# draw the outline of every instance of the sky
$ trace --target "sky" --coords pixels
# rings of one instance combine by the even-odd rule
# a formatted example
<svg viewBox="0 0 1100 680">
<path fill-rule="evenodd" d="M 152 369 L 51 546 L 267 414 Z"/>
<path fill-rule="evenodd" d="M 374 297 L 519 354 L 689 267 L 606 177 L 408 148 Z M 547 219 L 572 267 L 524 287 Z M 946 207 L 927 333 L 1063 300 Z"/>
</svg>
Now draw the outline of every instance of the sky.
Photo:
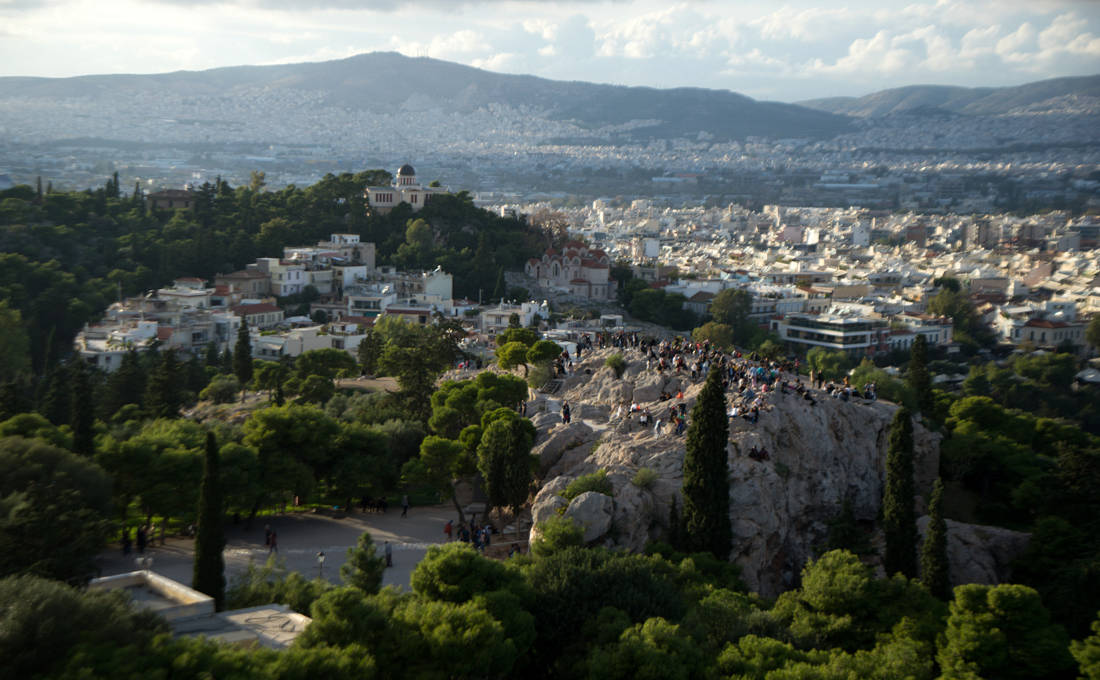
<svg viewBox="0 0 1100 680">
<path fill-rule="evenodd" d="M 1053 77 L 1100 74 L 1100 0 L 855 0 L 845 2 L 593 0 L 570 2 L 498 0 L 35 0 L 0 0 L 0 75 L 60 77 L 99 73 L 152 73 L 247 64 L 269 64 L 336 59 L 373 51 L 396 51 L 411 56 L 428 56 L 504 73 L 531 74 L 554 79 L 659 87 L 691 86 L 733 90 L 758 99 L 790 101 L 829 96 L 866 94 L 877 90 L 915 84 L 978 86 L 1014 85 Z"/>
</svg>

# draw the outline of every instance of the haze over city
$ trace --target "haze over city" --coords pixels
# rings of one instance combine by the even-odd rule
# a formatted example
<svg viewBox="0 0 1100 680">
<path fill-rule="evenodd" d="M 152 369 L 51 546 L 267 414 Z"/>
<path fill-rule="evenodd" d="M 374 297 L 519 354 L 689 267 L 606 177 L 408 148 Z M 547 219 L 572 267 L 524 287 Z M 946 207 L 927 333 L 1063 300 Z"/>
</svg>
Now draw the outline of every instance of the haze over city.
<svg viewBox="0 0 1100 680">
<path fill-rule="evenodd" d="M 371 51 L 397 51 L 409 56 L 428 56 L 504 73 L 531 74 L 548 78 L 658 87 L 693 86 L 733 90 L 755 98 L 788 101 L 839 95 L 862 95 L 879 89 L 925 83 L 968 86 L 1007 86 L 1049 78 L 1094 73 L 1100 60 L 1100 3 L 1063 0 L 1036 2 L 990 0 L 974 2 L 951 0 L 904 2 L 791 2 L 780 5 L 740 2 L 665 3 L 656 1 L 528 2 L 486 0 L 397 2 L 330 0 L 291 3 L 286 0 L 141 1 L 123 0 L 106 5 L 88 0 L 0 0 L 0 75 L 57 77 L 99 73 L 151 73 L 238 65 L 323 61 Z"/>
</svg>

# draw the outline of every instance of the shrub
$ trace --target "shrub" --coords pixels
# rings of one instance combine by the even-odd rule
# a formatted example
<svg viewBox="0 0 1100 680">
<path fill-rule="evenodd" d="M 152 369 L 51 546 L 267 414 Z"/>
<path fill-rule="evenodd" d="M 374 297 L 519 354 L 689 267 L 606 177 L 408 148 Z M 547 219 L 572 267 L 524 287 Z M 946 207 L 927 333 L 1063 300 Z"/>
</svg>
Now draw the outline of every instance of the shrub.
<svg viewBox="0 0 1100 680">
<path fill-rule="evenodd" d="M 584 529 L 575 523 L 571 518 L 561 517 L 552 517 L 538 525 L 539 535 L 531 545 L 530 550 L 535 557 L 544 558 L 571 547 L 583 545 Z"/>
<path fill-rule="evenodd" d="M 200 399 L 212 401 L 217 404 L 234 402 L 241 390 L 241 384 L 235 375 L 219 374 L 214 377 L 211 381 L 199 394 Z"/>
<path fill-rule="evenodd" d="M 654 485 L 658 478 L 657 472 L 650 468 L 646 467 L 638 469 L 633 478 L 631 483 L 640 488 L 646 490 L 650 490 Z"/>
<path fill-rule="evenodd" d="M 621 354 L 617 353 L 608 357 L 605 361 L 606 366 L 612 369 L 616 376 L 616 378 L 621 378 L 626 369 L 626 364 L 625 360 Z"/>
<path fill-rule="evenodd" d="M 593 491 L 609 496 L 613 496 L 613 487 L 611 483 L 607 478 L 607 471 L 602 469 L 598 471 L 587 475 L 581 476 L 572 481 L 560 495 L 568 500 L 570 500 L 586 492 Z"/>
</svg>

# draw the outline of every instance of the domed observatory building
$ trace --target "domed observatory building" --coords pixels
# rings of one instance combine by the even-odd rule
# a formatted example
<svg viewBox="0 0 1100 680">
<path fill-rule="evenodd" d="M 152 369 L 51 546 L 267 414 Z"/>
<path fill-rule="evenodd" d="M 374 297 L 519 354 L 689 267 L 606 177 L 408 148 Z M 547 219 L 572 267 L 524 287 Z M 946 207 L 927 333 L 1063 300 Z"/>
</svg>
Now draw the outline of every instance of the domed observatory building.
<svg viewBox="0 0 1100 680">
<path fill-rule="evenodd" d="M 444 189 L 437 187 L 422 186 L 417 179 L 415 170 L 411 165 L 406 163 L 397 172 L 395 180 L 391 186 L 375 187 L 366 187 L 365 194 L 372 211 L 379 214 L 385 214 L 402 202 L 408 203 L 414 212 L 420 210 L 434 194 L 447 193 Z"/>
</svg>

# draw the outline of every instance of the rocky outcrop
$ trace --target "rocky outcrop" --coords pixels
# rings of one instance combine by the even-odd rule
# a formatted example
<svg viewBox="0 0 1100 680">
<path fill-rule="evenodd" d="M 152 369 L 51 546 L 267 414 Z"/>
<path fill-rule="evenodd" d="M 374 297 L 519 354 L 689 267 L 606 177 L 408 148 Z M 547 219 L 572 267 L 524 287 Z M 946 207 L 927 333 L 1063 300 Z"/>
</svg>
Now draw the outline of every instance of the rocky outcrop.
<svg viewBox="0 0 1100 680">
<path fill-rule="evenodd" d="M 970 583 L 995 584 L 1011 580 L 1011 563 L 1026 551 L 1030 538 L 1030 534 L 997 527 L 978 525 L 946 520 L 949 576 L 952 585 Z M 926 534 L 929 518 L 924 516 L 918 519 L 917 523 L 922 542 Z"/>
<path fill-rule="evenodd" d="M 773 409 L 761 413 L 757 425 L 738 419 L 731 426 L 729 449 L 730 491 L 730 520 L 735 540 L 730 558 L 741 566 L 744 580 L 754 590 L 771 597 L 792 585 L 805 561 L 815 555 L 826 540 L 828 522 L 838 515 L 845 500 L 849 501 L 857 520 L 874 521 L 879 513 L 884 483 L 887 432 L 897 406 L 884 402 L 843 402 L 818 393 L 814 407 L 793 395 L 773 394 Z M 639 426 L 635 420 L 591 421 L 592 441 L 564 451 L 543 477 L 558 485 L 601 468 L 606 469 L 614 488 L 611 527 L 602 541 L 616 547 L 641 550 L 648 540 L 665 537 L 673 501 L 679 506 L 685 438 Z M 663 390 L 675 394 L 682 389 L 689 410 L 702 386 L 685 375 L 648 373 L 638 354 L 623 350 L 629 366 L 620 380 L 602 362 L 612 351 L 606 350 L 585 355 L 575 374 L 566 380 L 563 396 L 573 405 L 593 402 L 614 411 L 629 385 L 630 398 L 649 408 L 661 419 L 672 404 L 649 401 Z M 938 471 L 939 435 L 915 425 L 915 474 L 919 509 Z M 554 438 L 553 450 L 569 438 L 554 427 L 539 429 L 539 447 Z M 657 480 L 642 489 L 632 481 L 640 468 L 652 468 Z M 754 447 L 768 450 L 768 460 L 756 460 L 747 454 Z M 535 500 L 548 503 L 542 489 Z"/>
</svg>

